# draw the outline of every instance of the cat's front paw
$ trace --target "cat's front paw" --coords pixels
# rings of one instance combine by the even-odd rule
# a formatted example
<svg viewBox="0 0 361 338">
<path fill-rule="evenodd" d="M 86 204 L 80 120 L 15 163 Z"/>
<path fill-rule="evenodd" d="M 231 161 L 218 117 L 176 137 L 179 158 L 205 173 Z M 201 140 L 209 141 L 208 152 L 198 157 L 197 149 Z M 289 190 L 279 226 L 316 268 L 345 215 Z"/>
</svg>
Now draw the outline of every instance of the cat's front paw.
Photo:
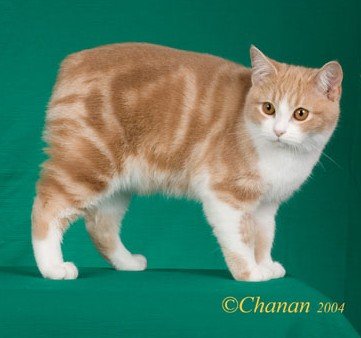
<svg viewBox="0 0 361 338">
<path fill-rule="evenodd" d="M 286 271 L 282 265 L 278 262 L 272 261 L 261 265 L 264 269 L 269 270 L 272 276 L 271 278 L 277 279 L 275 278 L 281 278 L 285 276 L 286 272 Z"/>
<path fill-rule="evenodd" d="M 272 271 L 261 266 L 256 266 L 251 270 L 249 275 L 247 279 L 245 280 L 253 282 L 267 281 L 273 278 L 273 274 Z"/>
<path fill-rule="evenodd" d="M 271 262 L 268 264 L 258 265 L 253 267 L 247 271 L 243 271 L 242 274 L 234 274 L 233 272 L 233 277 L 237 280 L 242 281 L 246 281 L 255 282 L 266 281 L 277 278 L 281 278 L 285 276 L 286 271 L 280 263 L 276 262 Z"/>
<path fill-rule="evenodd" d="M 243 269 L 236 270 L 232 269 L 231 272 L 235 280 L 242 281 L 258 282 L 262 281 L 266 281 L 272 279 L 273 277 L 272 271 L 270 270 L 257 265 L 256 265 L 251 268 Z"/>
<path fill-rule="evenodd" d="M 55 280 L 67 280 L 76 279 L 78 276 L 78 270 L 76 266 L 72 263 L 70 262 L 66 262 L 59 264 L 50 266 L 40 269 L 41 273 L 44 278 Z"/>
<path fill-rule="evenodd" d="M 286 271 L 282 265 L 278 262 L 273 262 L 271 266 L 271 270 L 273 271 L 273 278 L 281 278 L 285 276 L 286 272 Z"/>
</svg>

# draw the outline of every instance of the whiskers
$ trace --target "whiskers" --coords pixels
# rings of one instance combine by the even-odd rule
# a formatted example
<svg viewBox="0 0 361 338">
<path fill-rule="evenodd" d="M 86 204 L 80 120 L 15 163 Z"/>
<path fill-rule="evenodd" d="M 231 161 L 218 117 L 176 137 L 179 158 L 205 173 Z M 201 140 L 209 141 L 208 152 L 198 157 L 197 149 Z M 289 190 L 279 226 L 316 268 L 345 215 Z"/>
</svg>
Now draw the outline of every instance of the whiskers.
<svg viewBox="0 0 361 338">
<path fill-rule="evenodd" d="M 344 168 L 338 163 L 329 155 L 324 151 L 323 147 L 321 147 L 313 143 L 310 143 L 311 147 L 315 150 L 316 150 L 320 152 L 320 159 L 324 156 L 326 158 L 340 169 L 343 170 Z M 323 164 L 321 163 L 321 159 L 320 162 L 319 162 L 322 166 L 325 171 L 325 168 Z"/>
<path fill-rule="evenodd" d="M 323 151 L 321 154 L 325 156 L 327 158 L 338 167 L 338 168 L 343 170 L 344 168 L 339 164 L 331 157 Z"/>
</svg>

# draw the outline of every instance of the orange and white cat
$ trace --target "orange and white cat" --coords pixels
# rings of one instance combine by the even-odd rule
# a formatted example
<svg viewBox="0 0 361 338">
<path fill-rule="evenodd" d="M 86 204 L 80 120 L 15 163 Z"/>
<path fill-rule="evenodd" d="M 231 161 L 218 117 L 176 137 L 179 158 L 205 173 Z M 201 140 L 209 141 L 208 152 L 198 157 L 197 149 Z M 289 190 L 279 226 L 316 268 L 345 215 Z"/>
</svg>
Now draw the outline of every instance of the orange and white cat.
<svg viewBox="0 0 361 338">
<path fill-rule="evenodd" d="M 281 264 L 272 260 L 271 251 L 275 229 L 275 215 L 280 204 L 302 185 L 317 162 L 337 123 L 341 91 L 342 69 L 338 62 L 332 61 L 317 69 L 288 65 L 271 60 L 255 47 L 251 47 L 251 69 L 218 57 L 147 44 L 131 43 L 109 45 L 76 53 L 67 57 L 62 64 L 49 106 L 46 120 L 45 137 L 49 159 L 44 163 L 32 212 L 32 231 L 33 247 L 38 268 L 46 279 L 74 279 L 79 275 L 74 263 L 63 261 L 61 246 L 63 234 L 70 222 L 81 216 L 85 217 L 87 230 L 100 252 L 117 270 L 145 270 L 146 257 L 130 253 L 122 243 L 119 234 L 119 227 L 132 194 L 148 194 L 156 192 L 187 197 L 201 201 L 206 216 L 220 245 L 230 272 L 236 280 L 261 281 L 283 277 L 286 273 Z"/>
</svg>

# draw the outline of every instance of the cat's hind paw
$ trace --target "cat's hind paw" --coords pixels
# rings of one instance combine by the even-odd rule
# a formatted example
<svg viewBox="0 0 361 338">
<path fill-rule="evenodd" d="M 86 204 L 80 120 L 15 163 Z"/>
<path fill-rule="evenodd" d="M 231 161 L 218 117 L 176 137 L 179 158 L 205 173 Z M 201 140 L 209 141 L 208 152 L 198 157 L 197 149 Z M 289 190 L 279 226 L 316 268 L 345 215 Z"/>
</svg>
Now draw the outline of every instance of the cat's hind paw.
<svg viewBox="0 0 361 338">
<path fill-rule="evenodd" d="M 147 265 L 147 259 L 143 255 L 137 254 L 133 254 L 126 258 L 122 258 L 121 260 L 113 260 L 113 265 L 116 270 L 135 271 L 142 271 L 146 269 Z"/>
<path fill-rule="evenodd" d="M 78 276 L 78 270 L 76 266 L 73 263 L 69 262 L 65 262 L 63 263 L 51 266 L 41 269 L 41 272 L 44 278 L 55 280 L 67 280 L 76 279 Z"/>
</svg>

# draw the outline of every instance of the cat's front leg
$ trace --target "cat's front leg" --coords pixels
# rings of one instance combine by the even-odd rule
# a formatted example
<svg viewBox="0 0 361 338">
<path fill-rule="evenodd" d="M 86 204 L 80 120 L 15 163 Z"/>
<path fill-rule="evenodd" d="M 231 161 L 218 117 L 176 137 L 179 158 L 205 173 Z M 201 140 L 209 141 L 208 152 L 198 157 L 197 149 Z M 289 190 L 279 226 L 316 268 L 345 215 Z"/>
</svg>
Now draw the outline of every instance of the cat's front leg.
<svg viewBox="0 0 361 338">
<path fill-rule="evenodd" d="M 273 278 L 273 274 L 269 269 L 265 269 L 257 264 L 254 253 L 255 237 L 255 223 L 251 212 L 246 210 L 253 208 L 247 207 L 237 207 L 225 202 L 215 194 L 211 193 L 206 196 L 203 200 L 203 205 L 206 216 L 213 229 L 215 235 L 220 245 L 228 267 L 232 275 L 236 280 L 249 281 L 264 281 Z"/>
<path fill-rule="evenodd" d="M 278 204 L 270 203 L 260 203 L 253 213 L 254 218 L 255 222 L 255 254 L 256 260 L 259 265 L 262 269 L 269 270 L 272 274 L 272 278 L 279 278 L 284 277 L 286 272 L 283 266 L 278 262 L 273 261 L 271 254 L 275 231 L 275 216 L 278 208 Z"/>
</svg>

